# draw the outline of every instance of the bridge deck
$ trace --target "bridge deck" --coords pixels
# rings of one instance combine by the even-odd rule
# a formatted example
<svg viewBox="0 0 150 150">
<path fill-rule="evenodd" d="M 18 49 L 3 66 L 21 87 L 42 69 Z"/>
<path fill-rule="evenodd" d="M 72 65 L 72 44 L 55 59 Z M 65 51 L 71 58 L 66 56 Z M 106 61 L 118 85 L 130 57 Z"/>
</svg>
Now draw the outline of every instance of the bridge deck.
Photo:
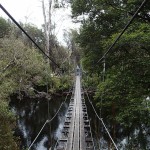
<svg viewBox="0 0 150 150">
<path fill-rule="evenodd" d="M 90 123 L 88 119 L 87 109 L 85 103 L 84 96 L 81 90 L 80 75 L 79 73 L 76 77 L 75 89 L 73 89 L 72 97 L 70 101 L 69 107 L 67 113 L 66 118 L 62 132 L 61 138 L 58 141 L 56 145 L 55 150 L 94 150 L 93 140 L 92 137 L 91 132 Z"/>
</svg>

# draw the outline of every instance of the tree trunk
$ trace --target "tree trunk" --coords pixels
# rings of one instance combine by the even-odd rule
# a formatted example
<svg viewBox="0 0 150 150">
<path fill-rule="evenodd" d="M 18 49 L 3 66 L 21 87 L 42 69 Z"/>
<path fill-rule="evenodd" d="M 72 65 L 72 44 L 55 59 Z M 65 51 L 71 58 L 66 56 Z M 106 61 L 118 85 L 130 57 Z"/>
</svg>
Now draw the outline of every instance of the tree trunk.
<svg viewBox="0 0 150 150">
<path fill-rule="evenodd" d="M 42 6 L 44 21 L 44 29 L 45 43 L 45 51 L 48 56 L 51 57 L 52 53 L 52 49 L 50 45 L 50 41 L 52 34 L 52 0 L 49 0 L 48 3 L 48 12 L 46 12 L 46 8 L 45 5 L 44 0 L 42 0 Z M 50 60 L 48 59 L 49 64 L 50 64 Z M 48 16 L 46 15 L 47 13 L 48 15 Z M 48 21 L 47 19 L 48 17 Z"/>
</svg>

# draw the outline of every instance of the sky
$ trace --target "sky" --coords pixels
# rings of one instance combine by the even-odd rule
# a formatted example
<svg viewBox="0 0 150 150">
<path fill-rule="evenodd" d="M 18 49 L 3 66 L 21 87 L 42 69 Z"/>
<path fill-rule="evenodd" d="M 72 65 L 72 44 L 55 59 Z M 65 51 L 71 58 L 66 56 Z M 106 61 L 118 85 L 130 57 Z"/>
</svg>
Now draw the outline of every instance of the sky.
<svg viewBox="0 0 150 150">
<path fill-rule="evenodd" d="M 41 4 L 41 0 L 0 0 L 0 2 L 5 9 L 14 17 L 17 22 L 30 23 L 35 25 L 39 28 L 41 28 L 41 26 L 44 22 L 42 10 Z M 56 25 L 55 34 L 57 37 L 59 42 L 65 45 L 64 41 L 63 40 L 63 34 L 64 30 L 68 31 L 71 29 L 79 29 L 80 24 L 75 24 L 72 22 L 71 15 L 71 8 L 67 8 L 69 9 L 60 9 L 60 10 L 55 12 L 54 15 L 53 20 L 55 21 Z M 8 18 L 6 14 L 0 9 L 0 16 L 6 18 Z"/>
</svg>

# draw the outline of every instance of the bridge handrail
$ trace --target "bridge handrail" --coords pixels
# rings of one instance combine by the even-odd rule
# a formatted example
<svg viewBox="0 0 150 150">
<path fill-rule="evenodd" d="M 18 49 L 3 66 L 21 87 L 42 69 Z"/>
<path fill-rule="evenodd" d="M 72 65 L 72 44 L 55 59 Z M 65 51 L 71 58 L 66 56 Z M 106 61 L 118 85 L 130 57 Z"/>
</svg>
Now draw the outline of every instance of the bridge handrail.
<svg viewBox="0 0 150 150">
<path fill-rule="evenodd" d="M 90 124 L 90 130 L 92 141 L 94 150 L 95 150 L 95 146 L 93 138 L 93 136 L 91 128 L 91 122 Z M 83 90 L 83 85 L 82 88 Z"/>
<path fill-rule="evenodd" d="M 97 117 L 102 123 L 107 133 L 113 144 L 116 149 L 117 150 L 118 150 L 118 149 L 115 143 L 108 130 L 103 120 L 103 118 L 100 118 L 95 109 L 91 101 L 87 92 L 88 91 L 84 89 L 87 96 L 88 100 L 92 107 Z"/>
<path fill-rule="evenodd" d="M 28 149 L 29 150 L 30 150 L 36 140 L 46 125 L 48 123 L 52 122 L 59 112 L 62 107 L 62 106 L 66 101 L 69 94 L 67 94 L 64 101 L 62 102 L 59 108 L 55 114 L 50 120 L 48 119 L 47 119 L 42 127 L 37 135 L 33 141 L 30 145 Z"/>
</svg>

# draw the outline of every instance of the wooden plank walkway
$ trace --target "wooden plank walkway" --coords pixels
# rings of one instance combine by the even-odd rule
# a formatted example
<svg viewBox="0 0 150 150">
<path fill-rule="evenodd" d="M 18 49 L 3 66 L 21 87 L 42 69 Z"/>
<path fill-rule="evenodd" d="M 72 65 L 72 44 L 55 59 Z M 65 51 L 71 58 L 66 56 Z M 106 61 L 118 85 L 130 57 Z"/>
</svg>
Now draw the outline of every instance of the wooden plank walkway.
<svg viewBox="0 0 150 150">
<path fill-rule="evenodd" d="M 63 128 L 61 137 L 58 141 L 55 147 L 55 150 L 94 150 L 94 146 L 92 137 L 90 125 L 90 121 L 88 119 L 87 109 L 85 103 L 84 97 L 84 93 L 82 92 L 80 78 L 80 70 L 81 69 L 77 68 L 76 78 L 75 87 L 73 90 L 72 95 L 68 109 L 65 121 Z"/>
</svg>

